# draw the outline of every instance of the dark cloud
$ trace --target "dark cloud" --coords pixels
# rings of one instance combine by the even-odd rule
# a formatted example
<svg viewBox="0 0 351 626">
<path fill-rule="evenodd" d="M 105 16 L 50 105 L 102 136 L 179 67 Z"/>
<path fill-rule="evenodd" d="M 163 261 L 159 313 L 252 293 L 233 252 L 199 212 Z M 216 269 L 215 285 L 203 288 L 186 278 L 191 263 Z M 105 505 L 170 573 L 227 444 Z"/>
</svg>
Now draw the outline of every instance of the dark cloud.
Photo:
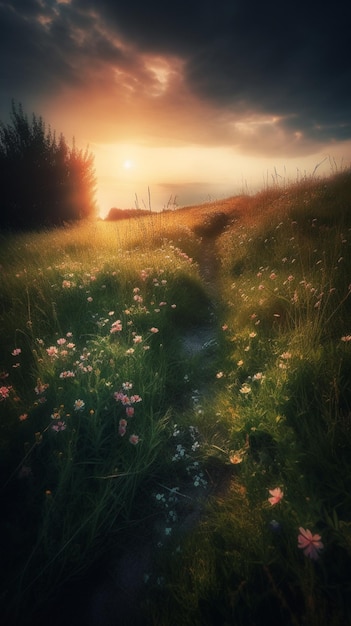
<svg viewBox="0 0 351 626">
<path fill-rule="evenodd" d="M 144 55 L 163 55 L 181 59 L 184 84 L 193 95 L 212 106 L 218 113 L 238 120 L 252 116 L 273 116 L 277 151 L 285 140 L 303 145 L 344 140 L 351 138 L 351 64 L 349 52 L 350 6 L 339 0 L 328 6 L 314 0 L 297 0 L 289 5 L 276 0 L 264 3 L 260 0 L 181 0 L 171 3 L 158 0 L 130 0 L 126 2 L 111 0 L 5 0 L 0 2 L 0 77 L 3 97 L 37 98 L 54 95 L 68 86 L 86 88 L 101 81 L 101 87 L 111 85 L 116 72 L 126 92 L 145 97 L 156 90 L 155 78 L 142 61 Z M 265 145 L 265 133 L 272 135 L 272 127 L 266 126 L 256 133 Z M 244 140 L 237 128 L 232 137 L 234 143 Z M 254 141 L 246 137 L 246 146 L 254 145 Z"/>
</svg>

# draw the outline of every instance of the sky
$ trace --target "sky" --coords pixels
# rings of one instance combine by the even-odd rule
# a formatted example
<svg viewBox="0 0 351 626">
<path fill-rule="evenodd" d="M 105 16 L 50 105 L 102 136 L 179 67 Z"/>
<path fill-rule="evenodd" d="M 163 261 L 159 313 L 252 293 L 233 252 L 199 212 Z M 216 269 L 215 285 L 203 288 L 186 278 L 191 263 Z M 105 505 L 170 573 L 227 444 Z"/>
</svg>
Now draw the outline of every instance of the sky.
<svg viewBox="0 0 351 626">
<path fill-rule="evenodd" d="M 97 203 L 102 217 L 113 207 L 163 209 L 215 200 L 246 192 L 251 193 L 277 181 L 291 182 L 307 175 L 324 175 L 351 164 L 351 57 L 349 47 L 351 19 L 351 5 L 339 0 L 329 4 L 313 0 L 286 2 L 275 0 L 178 0 L 0 0 L 0 121 L 8 123 L 12 100 L 21 104 L 29 117 L 34 113 L 71 144 L 74 138 L 77 146 L 94 153 L 97 179 Z"/>
</svg>

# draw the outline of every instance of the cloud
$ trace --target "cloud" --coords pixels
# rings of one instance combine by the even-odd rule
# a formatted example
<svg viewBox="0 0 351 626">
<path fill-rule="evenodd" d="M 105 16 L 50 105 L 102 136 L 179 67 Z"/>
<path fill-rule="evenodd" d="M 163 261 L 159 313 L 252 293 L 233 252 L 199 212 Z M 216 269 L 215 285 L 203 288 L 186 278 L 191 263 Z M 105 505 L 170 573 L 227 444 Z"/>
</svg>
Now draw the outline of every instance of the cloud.
<svg viewBox="0 0 351 626">
<path fill-rule="evenodd" d="M 106 141 L 117 133 L 122 138 L 138 137 L 140 141 L 178 144 L 190 142 L 206 145 L 228 145 L 247 153 L 299 155 L 311 153 L 323 145 L 348 140 L 351 136 L 351 65 L 349 55 L 350 6 L 338 1 L 327 10 L 320 2 L 298 0 L 291 6 L 275 0 L 268 3 L 240 0 L 233 2 L 226 0 L 181 0 L 171 3 L 158 0 L 130 0 L 122 4 L 111 0 L 2 0 L 0 4 L 0 71 L 2 87 L 1 120 L 8 111 L 12 97 L 41 113 L 41 105 L 56 119 L 66 109 L 76 127 L 90 124 L 93 141 Z"/>
</svg>

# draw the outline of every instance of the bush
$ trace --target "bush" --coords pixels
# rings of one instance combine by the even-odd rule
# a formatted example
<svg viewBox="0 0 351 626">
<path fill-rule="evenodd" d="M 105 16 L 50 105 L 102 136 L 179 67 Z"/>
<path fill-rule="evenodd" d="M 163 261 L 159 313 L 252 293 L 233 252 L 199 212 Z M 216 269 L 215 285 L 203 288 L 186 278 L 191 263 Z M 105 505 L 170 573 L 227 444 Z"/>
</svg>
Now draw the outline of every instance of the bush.
<svg viewBox="0 0 351 626">
<path fill-rule="evenodd" d="M 0 122 L 0 202 L 1 210 L 0 227 L 22 229 L 61 225 L 65 222 L 90 216 L 95 211 L 95 176 L 93 166 L 93 156 L 87 149 L 84 151 L 77 149 L 74 142 L 70 149 L 61 133 L 58 141 L 54 132 L 46 129 L 43 119 L 33 115 L 31 123 L 24 113 L 21 105 L 12 104 L 11 123 L 6 125 Z"/>
</svg>

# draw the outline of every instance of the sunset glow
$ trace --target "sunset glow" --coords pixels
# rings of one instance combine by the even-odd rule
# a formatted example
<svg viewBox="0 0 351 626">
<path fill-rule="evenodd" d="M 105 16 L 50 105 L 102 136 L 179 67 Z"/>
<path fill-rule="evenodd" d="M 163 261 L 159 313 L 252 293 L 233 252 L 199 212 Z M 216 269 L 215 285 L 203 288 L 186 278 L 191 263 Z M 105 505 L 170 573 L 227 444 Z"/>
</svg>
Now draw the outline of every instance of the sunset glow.
<svg viewBox="0 0 351 626">
<path fill-rule="evenodd" d="M 187 20 L 177 6 L 165 6 L 155 0 L 147 4 L 137 1 L 121 6 L 109 0 L 81 3 L 76 0 L 42 1 L 27 4 L 6 0 L 0 4 L 0 44 L 1 80 L 0 119 L 7 121 L 12 99 L 21 102 L 26 112 L 41 115 L 47 124 L 83 149 L 87 146 L 94 153 L 98 186 L 97 199 L 100 215 L 106 215 L 111 207 L 130 208 L 147 197 L 150 188 L 153 210 L 161 210 L 174 196 L 180 206 L 255 190 L 272 181 L 295 180 L 310 174 L 317 168 L 319 174 L 330 173 L 331 167 L 349 166 L 351 151 L 351 128 L 349 96 L 351 74 L 348 51 L 348 32 L 338 23 L 337 47 L 332 37 L 331 20 L 322 14 L 316 22 L 314 11 L 303 5 L 304 21 L 298 17 L 298 11 L 289 17 L 289 22 L 282 18 L 280 4 L 275 2 L 269 7 L 256 3 L 257 19 L 252 23 L 252 7 L 242 2 L 235 4 L 189 2 Z"/>
</svg>

